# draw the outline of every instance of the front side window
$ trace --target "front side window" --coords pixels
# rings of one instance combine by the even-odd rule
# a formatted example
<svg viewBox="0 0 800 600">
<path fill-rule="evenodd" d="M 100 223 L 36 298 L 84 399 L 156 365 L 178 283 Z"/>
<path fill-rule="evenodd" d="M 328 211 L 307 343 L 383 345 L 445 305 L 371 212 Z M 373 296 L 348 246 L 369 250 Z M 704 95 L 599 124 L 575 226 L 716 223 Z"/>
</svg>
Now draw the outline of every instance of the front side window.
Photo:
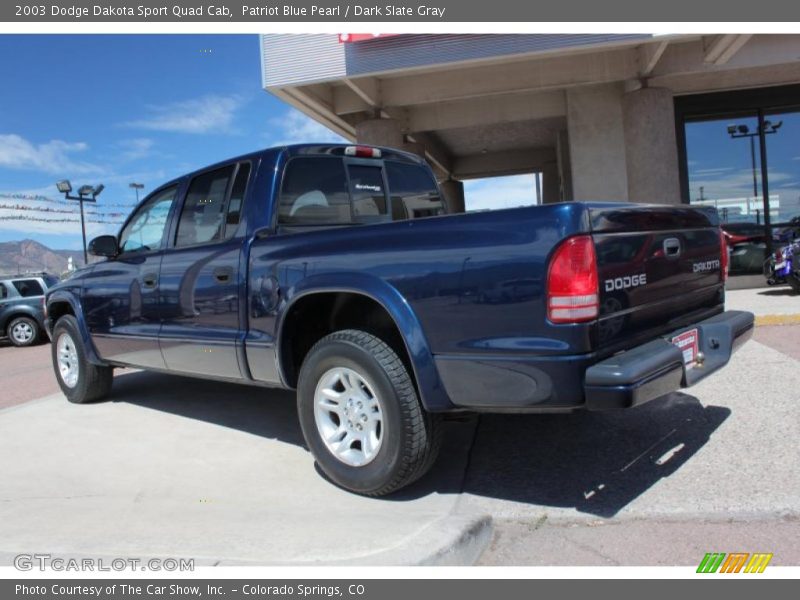
<svg viewBox="0 0 800 600">
<path fill-rule="evenodd" d="M 177 186 L 172 186 L 154 194 L 149 200 L 142 205 L 120 234 L 119 245 L 121 253 L 130 252 L 140 252 L 154 250 L 160 248 L 170 209 L 175 198 Z"/>
<path fill-rule="evenodd" d="M 232 165 L 195 177 L 191 182 L 181 214 L 178 226 L 175 245 L 179 247 L 214 242 L 222 239 L 225 231 L 225 200 L 229 183 L 236 165 Z"/>
<path fill-rule="evenodd" d="M 44 290 L 38 280 L 32 279 L 26 279 L 22 280 L 16 280 L 12 282 L 19 294 L 23 297 L 39 296 L 44 294 Z"/>
<path fill-rule="evenodd" d="M 283 224 L 302 224 L 315 225 L 346 224 L 352 221 L 349 196 L 347 188 L 347 179 L 342 160 L 338 158 L 316 157 L 314 158 L 298 158 L 291 160 L 287 166 L 280 197 L 279 214 L 279 222 Z"/>
<path fill-rule="evenodd" d="M 429 172 L 422 166 L 386 161 L 386 169 L 389 189 L 391 198 L 392 214 L 393 220 L 401 220 L 440 215 L 445 213 L 442 199 L 438 191 L 435 181 Z"/>
</svg>

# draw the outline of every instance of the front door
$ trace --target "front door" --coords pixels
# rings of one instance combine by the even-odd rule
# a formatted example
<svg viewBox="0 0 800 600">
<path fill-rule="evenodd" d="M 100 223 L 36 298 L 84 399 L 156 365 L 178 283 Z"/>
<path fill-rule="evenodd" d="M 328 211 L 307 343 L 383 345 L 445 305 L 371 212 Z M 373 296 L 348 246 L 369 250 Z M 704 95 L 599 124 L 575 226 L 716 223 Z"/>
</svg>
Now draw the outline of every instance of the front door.
<svg viewBox="0 0 800 600">
<path fill-rule="evenodd" d="M 98 353 L 103 359 L 132 366 L 151 368 L 165 368 L 158 341 L 160 323 L 158 292 L 159 271 L 163 253 L 163 244 L 171 209 L 178 190 L 176 185 L 156 192 L 139 207 L 124 227 L 119 238 L 120 253 L 118 257 L 96 265 L 85 281 L 82 301 L 89 330 Z"/>
<path fill-rule="evenodd" d="M 162 261 L 159 292 L 163 322 L 161 332 L 161 347 L 167 367 L 174 371 L 225 378 L 240 378 L 242 373 L 239 365 L 238 350 L 241 343 L 240 310 L 245 294 L 244 283 L 240 281 L 240 259 L 245 237 L 239 222 L 251 168 L 249 162 L 230 165 L 200 174 L 191 181 L 178 219 Z"/>
</svg>

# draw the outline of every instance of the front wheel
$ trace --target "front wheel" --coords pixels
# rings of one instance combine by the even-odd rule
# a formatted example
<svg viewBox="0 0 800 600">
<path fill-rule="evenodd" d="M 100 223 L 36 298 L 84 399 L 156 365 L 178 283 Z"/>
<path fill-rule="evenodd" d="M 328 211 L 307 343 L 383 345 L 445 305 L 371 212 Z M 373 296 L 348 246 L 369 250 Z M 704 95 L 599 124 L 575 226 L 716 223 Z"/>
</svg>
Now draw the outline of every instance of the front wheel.
<svg viewBox="0 0 800 600">
<path fill-rule="evenodd" d="M 343 330 L 329 335 L 318 342 L 307 355 L 300 372 L 298 388 L 298 410 L 301 427 L 307 444 L 322 471 L 335 483 L 348 490 L 370 496 L 386 495 L 409 484 L 423 475 L 434 461 L 441 441 L 439 418 L 422 409 L 413 382 L 403 362 L 391 348 L 379 338 L 360 330 Z"/>
<path fill-rule="evenodd" d="M 52 360 L 56 377 L 62 391 L 70 402 L 80 404 L 102 399 L 110 391 L 113 378 L 113 367 L 95 365 L 88 361 L 86 349 L 81 336 L 76 319 L 70 315 L 66 315 L 58 320 L 53 330 L 53 340 L 51 346 Z"/>
</svg>

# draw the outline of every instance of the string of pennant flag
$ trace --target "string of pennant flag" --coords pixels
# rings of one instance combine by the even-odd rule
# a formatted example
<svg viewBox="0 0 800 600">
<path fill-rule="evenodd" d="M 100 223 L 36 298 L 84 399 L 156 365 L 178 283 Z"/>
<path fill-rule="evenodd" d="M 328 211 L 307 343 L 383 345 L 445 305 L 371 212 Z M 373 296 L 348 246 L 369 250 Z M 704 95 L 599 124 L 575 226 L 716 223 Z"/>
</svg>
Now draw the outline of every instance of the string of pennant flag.
<svg viewBox="0 0 800 600">
<path fill-rule="evenodd" d="M 51 198 L 43 195 L 20 193 L 0 193 L 0 200 L 12 200 L 16 202 L 0 202 L 0 210 L 7 210 L 22 214 L 0 214 L 0 221 L 23 221 L 49 223 L 79 223 L 80 207 L 74 202 L 62 199 Z M 94 204 L 84 209 L 87 222 L 100 224 L 115 225 L 121 225 L 126 217 L 135 205 L 119 203 L 103 203 L 102 207 Z M 112 209 L 126 208 L 127 212 L 108 210 Z M 70 215 L 63 217 L 58 217 L 54 215 Z M 42 213 L 40 216 L 34 213 Z"/>
</svg>

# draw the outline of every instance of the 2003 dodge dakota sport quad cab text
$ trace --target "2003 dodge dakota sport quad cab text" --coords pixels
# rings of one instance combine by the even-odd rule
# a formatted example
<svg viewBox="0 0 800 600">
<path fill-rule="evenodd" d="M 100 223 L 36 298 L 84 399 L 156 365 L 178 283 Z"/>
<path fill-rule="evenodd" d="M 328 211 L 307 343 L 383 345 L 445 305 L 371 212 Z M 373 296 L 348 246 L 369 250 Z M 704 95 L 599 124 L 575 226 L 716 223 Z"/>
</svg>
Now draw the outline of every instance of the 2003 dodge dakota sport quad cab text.
<svg viewBox="0 0 800 600">
<path fill-rule="evenodd" d="M 233 159 L 176 179 L 155 190 L 138 205 L 117 235 L 93 239 L 90 252 L 107 259 L 88 266 L 47 292 L 47 317 L 55 373 L 66 398 L 77 403 L 99 400 L 110 392 L 114 367 L 133 367 L 297 390 L 299 420 L 307 444 L 325 475 L 345 489 L 368 495 L 385 495 L 423 476 L 438 454 L 442 414 L 455 411 L 534 412 L 617 409 L 635 406 L 693 384 L 726 364 L 735 348 L 752 334 L 753 314 L 723 310 L 728 251 L 714 209 L 622 203 L 565 203 L 449 216 L 431 170 L 421 158 L 397 150 L 359 146 L 308 144 L 269 149 Z"/>
</svg>

